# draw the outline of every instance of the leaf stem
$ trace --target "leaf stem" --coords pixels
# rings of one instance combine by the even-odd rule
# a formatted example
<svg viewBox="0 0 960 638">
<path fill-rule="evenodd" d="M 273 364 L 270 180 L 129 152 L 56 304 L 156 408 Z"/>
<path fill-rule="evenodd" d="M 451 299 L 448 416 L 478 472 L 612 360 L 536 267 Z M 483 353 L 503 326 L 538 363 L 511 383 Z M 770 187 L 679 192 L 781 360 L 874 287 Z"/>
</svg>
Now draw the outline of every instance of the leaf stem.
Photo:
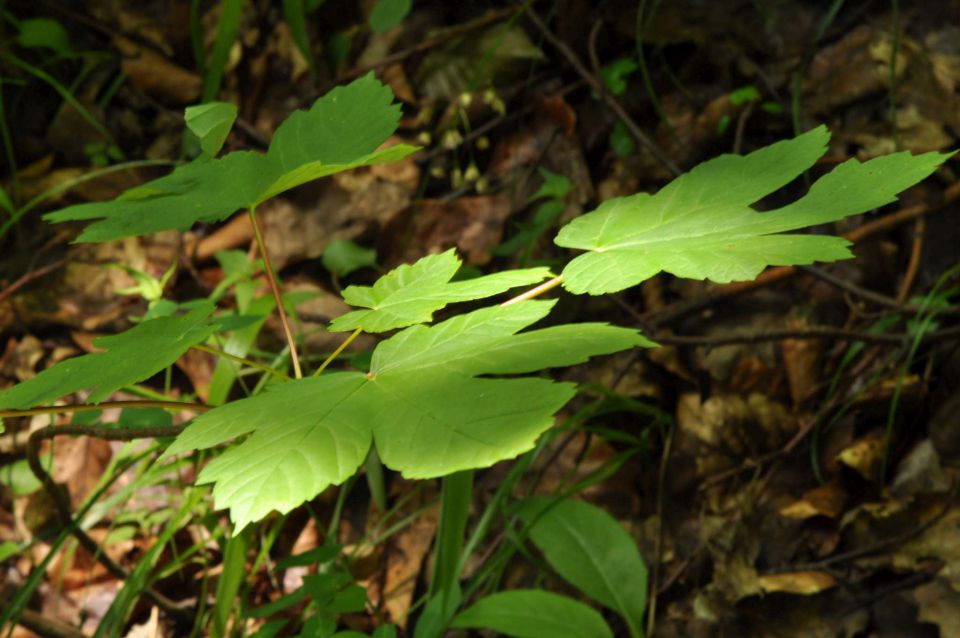
<svg viewBox="0 0 960 638">
<path fill-rule="evenodd" d="M 40 407 L 21 410 L 0 410 L 0 418 L 8 418 L 46 414 L 69 413 L 75 413 L 114 408 L 158 408 L 176 410 L 194 410 L 200 412 L 211 410 L 214 406 L 197 403 L 159 400 L 128 400 L 126 401 L 107 401 L 96 404 L 69 405 Z"/>
<path fill-rule="evenodd" d="M 358 328 L 332 352 L 313 374 L 312 376 L 319 376 L 329 365 L 335 359 L 344 351 L 349 344 L 359 336 L 362 331 L 362 328 Z"/>
<path fill-rule="evenodd" d="M 294 371 L 295 378 L 299 379 L 303 376 L 294 338 L 289 323 L 276 277 L 268 255 L 260 226 L 256 216 L 255 207 L 251 206 L 248 211 L 260 254 L 264 262 L 264 267 L 270 287 L 273 293 L 284 333 L 290 350 Z"/>
<path fill-rule="evenodd" d="M 208 353 L 218 357 L 224 358 L 265 372 L 287 381 L 291 380 L 290 376 L 282 372 L 274 369 L 267 365 L 253 361 L 247 359 L 224 351 L 213 347 L 200 344 L 194 344 L 191 348 L 199 351 Z"/>
<path fill-rule="evenodd" d="M 555 277 L 500 304 L 502 306 L 506 306 L 533 298 L 556 287 L 562 283 L 562 274 Z"/>
</svg>

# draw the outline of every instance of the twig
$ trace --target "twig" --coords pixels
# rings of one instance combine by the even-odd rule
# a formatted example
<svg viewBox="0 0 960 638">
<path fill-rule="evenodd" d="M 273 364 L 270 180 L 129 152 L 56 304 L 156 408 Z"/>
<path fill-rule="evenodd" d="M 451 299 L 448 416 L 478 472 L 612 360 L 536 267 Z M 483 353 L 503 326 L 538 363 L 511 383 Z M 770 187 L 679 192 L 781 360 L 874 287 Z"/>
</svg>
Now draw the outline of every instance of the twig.
<svg viewBox="0 0 960 638">
<path fill-rule="evenodd" d="M 0 292 L 0 303 L 2 301 L 33 280 L 40 278 L 53 271 L 65 265 L 67 259 L 61 259 L 31 271 L 23 275 L 9 285 Z"/>
<path fill-rule="evenodd" d="M 642 130 L 622 106 L 606 89 L 600 81 L 587 69 L 574 51 L 565 43 L 552 33 L 529 3 L 524 3 L 523 8 L 530 19 L 542 33 L 545 38 L 562 54 L 576 71 L 601 98 L 625 125 L 639 144 L 654 156 L 672 175 L 677 176 L 682 172 L 677 166 Z"/>
<path fill-rule="evenodd" d="M 50 496 L 62 525 L 67 528 L 82 546 L 116 578 L 125 580 L 130 576 L 122 567 L 109 558 L 96 542 L 73 519 L 68 495 L 64 486 L 56 482 L 43 466 L 40 460 L 40 446 L 43 441 L 61 435 L 84 435 L 109 440 L 127 441 L 135 439 L 176 436 L 186 427 L 182 425 L 159 427 L 133 428 L 117 428 L 83 425 L 67 425 L 63 426 L 49 426 L 31 433 L 27 446 L 27 456 L 28 466 Z M 185 623 L 193 623 L 193 614 L 162 594 L 149 587 L 144 587 L 144 595 L 171 616 Z"/>
<path fill-rule="evenodd" d="M 651 339 L 663 345 L 684 346 L 719 346 L 735 344 L 756 343 L 789 339 L 805 340 L 828 339 L 904 345 L 916 339 L 916 335 L 905 333 L 895 333 L 879 334 L 821 326 L 812 326 L 804 329 L 790 329 L 740 335 L 696 336 L 652 335 Z M 926 333 L 919 338 L 924 341 L 942 341 L 960 337 L 960 325 L 937 331 Z"/>
<path fill-rule="evenodd" d="M 517 13 L 517 9 L 509 8 L 491 12 L 473 21 L 453 27 L 431 38 L 426 39 L 411 47 L 386 56 L 374 62 L 356 67 L 346 72 L 338 78 L 338 81 L 353 79 L 372 70 L 378 70 L 384 67 L 401 61 L 415 54 L 429 49 L 456 38 L 471 31 L 502 20 Z"/>
<path fill-rule="evenodd" d="M 196 403 L 186 402 L 155 400 L 127 400 L 123 401 L 106 401 L 95 404 L 65 405 L 41 407 L 19 410 L 0 410 L 0 418 L 8 418 L 61 413 L 76 413 L 115 408 L 158 408 L 176 410 L 191 410 L 199 412 L 205 412 L 211 410 L 214 406 Z"/>
<path fill-rule="evenodd" d="M 649 589 L 649 597 L 646 636 L 650 638 L 654 635 L 658 597 L 658 589 L 662 559 L 663 531 L 663 500 L 666 482 L 667 468 L 670 456 L 675 428 L 668 426 L 668 432 L 664 444 L 658 477 L 656 504 L 657 528 L 657 534 L 655 538 L 654 560 Z"/>
<path fill-rule="evenodd" d="M 916 219 L 914 226 L 914 233 L 908 265 L 899 289 L 897 297 L 897 301 L 901 303 L 905 303 L 909 297 L 910 291 L 916 278 L 918 272 L 923 250 L 924 236 L 926 228 L 926 220 L 922 216 Z"/>
<path fill-rule="evenodd" d="M 284 306 L 280 290 L 265 244 L 260 226 L 255 213 L 255 207 L 249 208 L 249 214 L 259 252 L 264 262 L 264 269 L 268 278 L 268 282 L 274 296 L 279 316 L 291 356 L 295 378 L 299 379 L 303 376 L 295 341 Z"/>
</svg>

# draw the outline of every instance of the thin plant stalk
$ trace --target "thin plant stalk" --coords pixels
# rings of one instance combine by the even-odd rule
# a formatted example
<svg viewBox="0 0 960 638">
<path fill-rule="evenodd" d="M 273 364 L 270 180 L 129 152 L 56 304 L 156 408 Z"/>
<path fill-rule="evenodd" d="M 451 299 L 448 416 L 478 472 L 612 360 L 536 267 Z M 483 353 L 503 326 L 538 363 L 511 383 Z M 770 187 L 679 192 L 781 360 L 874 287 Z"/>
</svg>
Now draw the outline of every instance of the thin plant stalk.
<svg viewBox="0 0 960 638">
<path fill-rule="evenodd" d="M 300 379 L 303 375 L 295 342 L 283 302 L 280 290 L 264 241 L 262 231 L 256 216 L 255 207 L 250 207 L 249 214 L 260 254 L 264 262 L 264 268 L 271 289 L 276 302 L 278 312 L 289 349 L 296 379 Z"/>
<path fill-rule="evenodd" d="M 234 355 L 219 349 L 201 344 L 195 344 L 190 348 L 239 363 L 243 365 L 263 371 L 286 381 L 291 379 L 289 376 L 282 372 L 274 369 L 269 366 Z"/>
<path fill-rule="evenodd" d="M 313 374 L 312 376 L 319 376 L 346 348 L 351 343 L 361 334 L 362 328 L 358 328 L 346 338 L 323 362 Z"/>
<path fill-rule="evenodd" d="M 447 602 L 459 578 L 460 556 L 464 542 L 467 520 L 471 503 L 474 474 L 474 470 L 464 470 L 442 478 L 440 519 L 438 527 L 435 555 L 435 568 L 429 591 L 430 596 L 442 595 L 445 599 L 442 608 L 447 610 Z"/>
</svg>

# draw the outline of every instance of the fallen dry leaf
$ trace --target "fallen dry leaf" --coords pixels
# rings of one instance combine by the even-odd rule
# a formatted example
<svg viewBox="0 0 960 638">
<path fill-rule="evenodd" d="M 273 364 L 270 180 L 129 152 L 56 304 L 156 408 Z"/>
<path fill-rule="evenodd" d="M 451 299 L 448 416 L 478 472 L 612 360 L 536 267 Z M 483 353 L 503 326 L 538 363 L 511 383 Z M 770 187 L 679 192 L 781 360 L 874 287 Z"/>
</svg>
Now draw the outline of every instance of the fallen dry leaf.
<svg viewBox="0 0 960 638">
<path fill-rule="evenodd" d="M 872 481 L 878 480 L 882 466 L 885 449 L 885 439 L 882 432 L 874 431 L 863 437 L 858 439 L 851 445 L 840 452 L 836 458 L 839 462 L 853 469 L 866 479 Z"/>
<path fill-rule="evenodd" d="M 780 510 L 780 515 L 787 518 L 800 520 L 818 516 L 823 516 L 831 518 L 836 518 L 842 514 L 847 495 L 840 481 L 836 479 L 805 492 L 801 498 Z"/>
<path fill-rule="evenodd" d="M 814 571 L 802 571 L 800 572 L 789 572 L 763 575 L 758 578 L 760 589 L 766 593 L 779 592 L 802 595 L 812 595 L 836 586 L 836 579 L 826 572 Z"/>
</svg>

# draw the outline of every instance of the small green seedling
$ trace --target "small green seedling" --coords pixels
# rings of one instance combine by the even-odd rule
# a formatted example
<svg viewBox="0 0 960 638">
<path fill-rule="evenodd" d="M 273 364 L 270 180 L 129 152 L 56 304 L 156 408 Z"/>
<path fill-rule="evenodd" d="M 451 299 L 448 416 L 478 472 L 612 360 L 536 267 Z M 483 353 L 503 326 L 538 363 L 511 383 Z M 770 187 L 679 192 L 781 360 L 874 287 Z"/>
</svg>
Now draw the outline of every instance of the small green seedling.
<svg viewBox="0 0 960 638">
<path fill-rule="evenodd" d="M 828 223 L 891 203 L 900 192 L 930 175 L 949 155 L 899 153 L 866 161 L 848 160 L 817 180 L 803 197 L 776 210 L 760 212 L 753 206 L 812 168 L 826 150 L 830 135 L 824 126 L 742 156 L 725 155 L 699 165 L 652 195 L 643 193 L 610 200 L 558 230 L 557 246 L 582 251 L 555 276 L 544 268 L 526 268 L 455 281 L 461 263 L 452 250 L 392 270 L 370 286 L 350 286 L 343 291 L 344 302 L 357 308 L 330 321 L 329 331 L 350 331 L 339 349 L 305 378 L 256 218 L 255 206 L 293 187 L 339 171 L 399 159 L 417 150 L 407 144 L 380 148 L 397 127 L 400 111 L 388 89 L 369 75 L 321 97 L 309 111 L 296 111 L 278 128 L 266 154 L 238 150 L 218 158 L 233 112 L 215 106 L 190 113 L 190 125 L 204 152 L 193 161 L 110 202 L 80 204 L 46 216 L 53 221 L 91 221 L 77 241 L 102 241 L 224 219 L 241 209 L 248 210 L 276 302 L 261 303 L 235 256 L 222 256 L 236 277 L 236 295 L 240 309 L 279 312 L 289 341 L 283 360 L 292 363 L 294 379 L 273 368 L 245 399 L 225 403 L 234 374 L 218 385 L 215 397 L 166 450 L 166 457 L 224 446 L 200 471 L 198 484 L 212 484 L 216 507 L 226 509 L 238 530 L 275 512 L 286 513 L 357 474 L 369 456 L 411 479 L 445 477 L 441 528 L 446 555 L 424 617 L 435 619 L 416 635 L 437 636 L 452 618 L 457 627 L 483 627 L 523 636 L 523 607 L 543 604 L 591 635 L 610 635 L 602 617 L 580 603 L 540 593 L 505 593 L 481 601 L 453 618 L 459 604 L 457 535 L 462 536 L 469 506 L 470 472 L 529 451 L 578 391 L 574 383 L 554 381 L 542 371 L 576 365 L 592 357 L 657 345 L 634 329 L 595 322 L 540 326 L 556 303 L 533 298 L 561 284 L 568 293 L 600 295 L 628 289 L 659 273 L 723 283 L 753 279 L 767 266 L 828 262 L 851 257 L 847 240 L 792 231 Z M 207 299 L 181 303 L 178 313 L 146 320 L 126 332 L 94 341 L 103 351 L 63 361 L 0 394 L 0 411 L 49 406 L 68 394 L 88 389 L 91 405 L 168 367 L 190 348 L 227 338 L 234 359 L 251 348 L 263 314 L 240 318 Z M 551 566 L 571 584 L 624 618 L 632 636 L 640 636 L 646 581 L 636 548 L 602 516 L 582 504 L 563 502 L 550 511 L 535 503 L 521 515 Z M 376 345 L 367 371 L 325 369 L 359 333 L 396 332 Z M 604 550 L 617 551 L 617 559 L 568 546 L 571 525 L 579 535 L 602 537 Z M 531 285 L 527 292 L 461 314 L 450 313 L 449 305 L 492 298 Z M 343 609 L 354 609 L 361 595 L 346 585 L 351 597 Z M 447 318 L 434 324 L 434 313 L 447 308 Z M 600 577 L 617 574 L 616 584 Z"/>
</svg>

